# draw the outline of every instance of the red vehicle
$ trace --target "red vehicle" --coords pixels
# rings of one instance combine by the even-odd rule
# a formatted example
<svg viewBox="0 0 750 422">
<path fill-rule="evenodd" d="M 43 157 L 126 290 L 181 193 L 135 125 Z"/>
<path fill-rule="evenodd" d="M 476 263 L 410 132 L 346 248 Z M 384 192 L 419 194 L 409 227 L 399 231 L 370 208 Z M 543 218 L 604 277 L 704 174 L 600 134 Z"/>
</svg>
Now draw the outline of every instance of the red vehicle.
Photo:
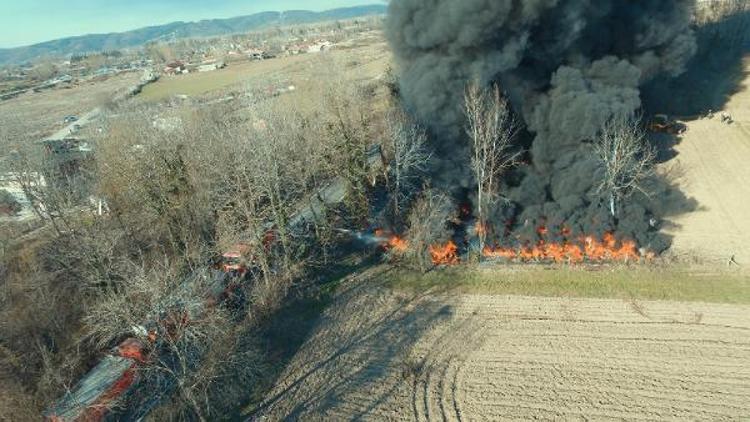
<svg viewBox="0 0 750 422">
<path fill-rule="evenodd" d="M 227 274 L 233 274 L 240 277 L 245 275 L 248 270 L 246 256 L 250 249 L 250 246 L 243 244 L 237 244 L 221 255 L 221 259 L 219 264 L 221 271 Z"/>
<path fill-rule="evenodd" d="M 113 349 L 102 359 L 100 363 L 85 376 L 72 391 L 68 393 L 55 406 L 45 413 L 45 420 L 52 422 L 66 422 L 70 421 L 93 422 L 102 421 L 120 397 L 124 395 L 137 380 L 138 367 L 148 359 L 147 348 L 140 340 L 129 338 Z"/>
<path fill-rule="evenodd" d="M 251 245 L 244 243 L 237 243 L 224 252 L 220 258 L 217 266 L 219 270 L 226 274 L 230 274 L 241 278 L 247 275 L 248 271 L 253 268 L 254 259 Z M 263 236 L 262 240 L 263 246 L 266 252 L 270 251 L 276 239 L 276 235 L 274 229 L 268 229 Z"/>
<path fill-rule="evenodd" d="M 83 378 L 74 389 L 53 405 L 44 415 L 48 422 L 90 422 L 101 421 L 109 416 L 113 406 L 126 397 L 139 380 L 137 372 L 159 352 L 159 336 L 180 337 L 180 327 L 188 323 L 192 318 L 199 317 L 204 308 L 236 300 L 242 303 L 242 287 L 256 264 L 250 244 L 238 243 L 225 251 L 211 267 L 220 272 L 219 276 L 212 274 L 209 288 L 201 305 L 193 308 L 172 310 L 146 325 L 155 329 L 138 329 L 138 335 L 124 341 L 106 355 L 102 361 Z M 322 189 L 301 209 L 290 219 L 289 228 L 298 228 L 315 221 L 330 207 L 338 206 L 346 198 L 348 182 L 340 177 Z M 262 245 L 269 253 L 277 239 L 274 227 L 267 226 L 262 238 Z M 385 168 L 379 146 L 370 155 L 369 161 L 373 169 L 378 170 Z M 184 283 L 192 283 L 196 279 L 189 277 Z M 152 406 L 158 401 L 158 397 L 148 405 Z M 150 409 L 144 409 L 140 414 L 147 414 Z"/>
<path fill-rule="evenodd" d="M 687 131 L 687 126 L 684 124 L 671 119 L 669 116 L 663 114 L 659 114 L 654 116 L 648 125 L 648 130 L 655 133 L 665 133 L 675 135 L 681 135 Z"/>
</svg>

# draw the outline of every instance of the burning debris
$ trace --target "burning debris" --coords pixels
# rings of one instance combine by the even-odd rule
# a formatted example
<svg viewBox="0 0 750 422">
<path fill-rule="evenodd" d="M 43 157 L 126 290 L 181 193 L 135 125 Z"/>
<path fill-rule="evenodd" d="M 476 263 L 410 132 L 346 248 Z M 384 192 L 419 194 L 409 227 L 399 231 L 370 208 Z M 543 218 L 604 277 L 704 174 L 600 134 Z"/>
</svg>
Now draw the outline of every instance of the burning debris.
<svg viewBox="0 0 750 422">
<path fill-rule="evenodd" d="M 547 240 L 548 231 L 544 227 L 539 229 L 539 240 L 533 245 L 527 244 L 523 246 L 513 248 L 501 247 L 485 247 L 482 252 L 483 256 L 490 258 L 500 258 L 516 262 L 548 262 L 578 264 L 586 262 L 600 262 L 604 261 L 611 262 L 636 262 L 653 259 L 653 253 L 638 249 L 636 243 L 630 240 L 618 241 L 613 233 L 606 233 L 601 240 L 591 236 L 568 239 L 571 233 L 563 234 L 564 240 L 560 242 L 551 242 Z"/>
<path fill-rule="evenodd" d="M 407 251 L 409 247 L 408 241 L 401 237 L 396 235 L 390 234 L 386 234 L 385 230 L 379 229 L 375 231 L 375 237 L 380 244 L 384 245 L 386 249 L 393 250 L 397 252 L 402 253 Z"/>
<path fill-rule="evenodd" d="M 459 253 L 459 249 L 457 245 L 454 241 L 449 241 L 443 244 L 434 244 L 428 246 L 428 251 L 433 264 L 437 266 L 446 265 L 455 265 L 460 263 Z M 378 229 L 372 239 L 387 251 L 400 255 L 407 253 L 411 246 L 407 240 L 397 235 L 389 234 L 382 230 Z"/>
<path fill-rule="evenodd" d="M 434 265 L 457 265 L 460 261 L 458 254 L 458 247 L 452 240 L 444 244 L 432 245 L 428 248 Z"/>
<path fill-rule="evenodd" d="M 563 2 L 552 0 L 530 2 L 519 0 L 460 2 L 449 0 L 403 0 L 390 2 L 387 35 L 400 67 L 400 90 L 405 107 L 430 130 L 434 155 L 432 171 L 433 185 L 476 202 L 469 192 L 476 182 L 469 170 L 470 143 L 464 136 L 463 96 L 467 85 L 475 80 L 484 85 L 498 84 L 527 131 L 516 139 L 516 148 L 527 148 L 526 164 L 509 174 L 500 190 L 507 200 L 496 204 L 482 230 L 501 234 L 489 242 L 517 247 L 493 249 L 488 253 L 506 255 L 521 260 L 536 258 L 571 261 L 638 258 L 637 246 L 659 253 L 669 247 L 669 238 L 659 232 L 657 222 L 688 204 L 684 196 L 655 175 L 645 181 L 647 193 L 638 192 L 622 203 L 613 215 L 608 199 L 596 190 L 604 170 L 591 148 L 604 126 L 614 119 L 631 119 L 649 105 L 642 102 L 642 87 L 654 78 L 680 75 L 696 50 L 696 41 L 690 25 L 694 0 L 649 1 L 581 0 Z M 533 227 L 548 226 L 552 239 L 540 239 Z M 564 226 L 569 235 L 561 235 Z"/>
</svg>

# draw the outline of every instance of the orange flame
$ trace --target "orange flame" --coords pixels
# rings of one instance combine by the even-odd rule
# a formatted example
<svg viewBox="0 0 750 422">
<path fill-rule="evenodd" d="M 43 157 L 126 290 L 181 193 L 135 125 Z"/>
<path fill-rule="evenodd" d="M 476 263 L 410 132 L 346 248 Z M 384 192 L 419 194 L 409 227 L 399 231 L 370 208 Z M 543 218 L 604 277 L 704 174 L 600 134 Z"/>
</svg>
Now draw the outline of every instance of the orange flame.
<svg viewBox="0 0 750 422">
<path fill-rule="evenodd" d="M 408 241 L 399 237 L 394 235 L 388 239 L 388 247 L 392 248 L 398 252 L 402 253 L 407 251 L 409 246 Z"/>
<path fill-rule="evenodd" d="M 644 256 L 639 252 L 636 243 L 630 239 L 618 242 L 613 233 L 606 233 L 601 241 L 592 236 L 581 237 L 577 242 L 567 240 L 561 243 L 548 243 L 543 239 L 533 246 L 525 246 L 518 248 L 484 247 L 483 256 L 493 258 L 502 258 L 507 260 L 524 262 L 533 261 L 553 261 L 557 263 L 568 263 L 575 264 L 590 261 L 600 262 L 607 261 L 617 261 L 624 262 L 637 261 L 643 258 L 648 260 L 653 258 L 654 254 L 650 252 Z M 541 238 L 549 233 L 547 227 L 540 227 L 537 232 Z M 563 228 L 563 235 L 567 236 L 571 234 L 571 229 Z"/>
<path fill-rule="evenodd" d="M 396 235 L 388 235 L 385 231 L 381 229 L 375 230 L 375 235 L 379 238 L 384 239 L 384 243 L 383 247 L 387 249 L 392 249 L 398 252 L 402 253 L 407 251 L 409 246 L 408 241 Z"/>
<path fill-rule="evenodd" d="M 442 245 L 433 245 L 428 248 L 431 255 L 433 263 L 436 265 L 457 265 L 460 261 L 457 253 L 458 251 L 458 246 L 452 241 L 450 241 Z"/>
</svg>

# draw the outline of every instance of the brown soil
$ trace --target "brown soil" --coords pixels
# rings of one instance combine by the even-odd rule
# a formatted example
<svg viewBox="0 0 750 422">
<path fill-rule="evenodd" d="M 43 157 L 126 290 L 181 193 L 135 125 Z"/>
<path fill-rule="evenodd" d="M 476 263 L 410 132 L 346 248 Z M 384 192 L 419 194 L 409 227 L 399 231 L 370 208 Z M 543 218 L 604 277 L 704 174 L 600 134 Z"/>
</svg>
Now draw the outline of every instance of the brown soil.
<svg viewBox="0 0 750 422">
<path fill-rule="evenodd" d="M 739 92 L 733 95 L 724 109 L 736 120 L 732 125 L 723 124 L 718 111 L 713 119 L 699 119 L 687 123 L 689 129 L 676 149 L 677 157 L 666 165 L 677 168 L 680 188 L 689 196 L 697 200 L 699 209 L 679 217 L 673 221 L 679 226 L 669 231 L 674 235 L 673 253 L 701 258 L 722 265 L 727 264 L 732 256 L 744 267 L 750 267 L 750 92 L 746 89 L 750 81 L 746 79 Z"/>
<path fill-rule="evenodd" d="M 321 319 L 318 327 L 282 375 L 254 420 L 440 420 L 559 419 L 741 420 L 750 414 L 750 307 L 744 306 L 559 298 L 465 295 L 457 296 L 405 294 L 367 285 L 344 291 Z"/>
</svg>

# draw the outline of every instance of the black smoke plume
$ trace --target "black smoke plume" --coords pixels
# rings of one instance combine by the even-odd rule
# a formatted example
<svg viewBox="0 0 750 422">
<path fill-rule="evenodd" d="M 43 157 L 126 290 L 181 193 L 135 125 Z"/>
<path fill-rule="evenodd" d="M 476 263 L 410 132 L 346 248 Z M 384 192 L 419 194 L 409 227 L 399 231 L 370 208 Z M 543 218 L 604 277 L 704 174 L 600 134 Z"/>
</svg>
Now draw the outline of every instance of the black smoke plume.
<svg viewBox="0 0 750 422">
<path fill-rule="evenodd" d="M 468 143 L 463 132 L 463 97 L 468 81 L 500 84 L 533 139 L 529 146 L 530 165 L 521 170 L 506 193 L 511 202 L 499 209 L 496 224 L 513 232 L 515 238 L 543 223 L 553 232 L 564 225 L 575 232 L 592 234 L 612 231 L 638 241 L 642 246 L 661 252 L 669 242 L 657 229 L 662 217 L 674 211 L 674 204 L 686 202 L 683 196 L 658 179 L 651 182 L 651 196 L 641 195 L 624 204 L 618 219 L 614 219 L 594 193 L 599 166 L 592 157 L 590 142 L 606 121 L 616 116 L 633 115 L 643 109 L 641 87 L 655 78 L 680 76 L 698 47 L 690 24 L 695 1 L 671 0 L 391 0 L 387 22 L 387 35 L 400 71 L 400 91 L 406 108 L 432 131 L 436 153 L 435 183 L 450 188 L 469 188 L 473 182 L 469 170 Z"/>
</svg>

